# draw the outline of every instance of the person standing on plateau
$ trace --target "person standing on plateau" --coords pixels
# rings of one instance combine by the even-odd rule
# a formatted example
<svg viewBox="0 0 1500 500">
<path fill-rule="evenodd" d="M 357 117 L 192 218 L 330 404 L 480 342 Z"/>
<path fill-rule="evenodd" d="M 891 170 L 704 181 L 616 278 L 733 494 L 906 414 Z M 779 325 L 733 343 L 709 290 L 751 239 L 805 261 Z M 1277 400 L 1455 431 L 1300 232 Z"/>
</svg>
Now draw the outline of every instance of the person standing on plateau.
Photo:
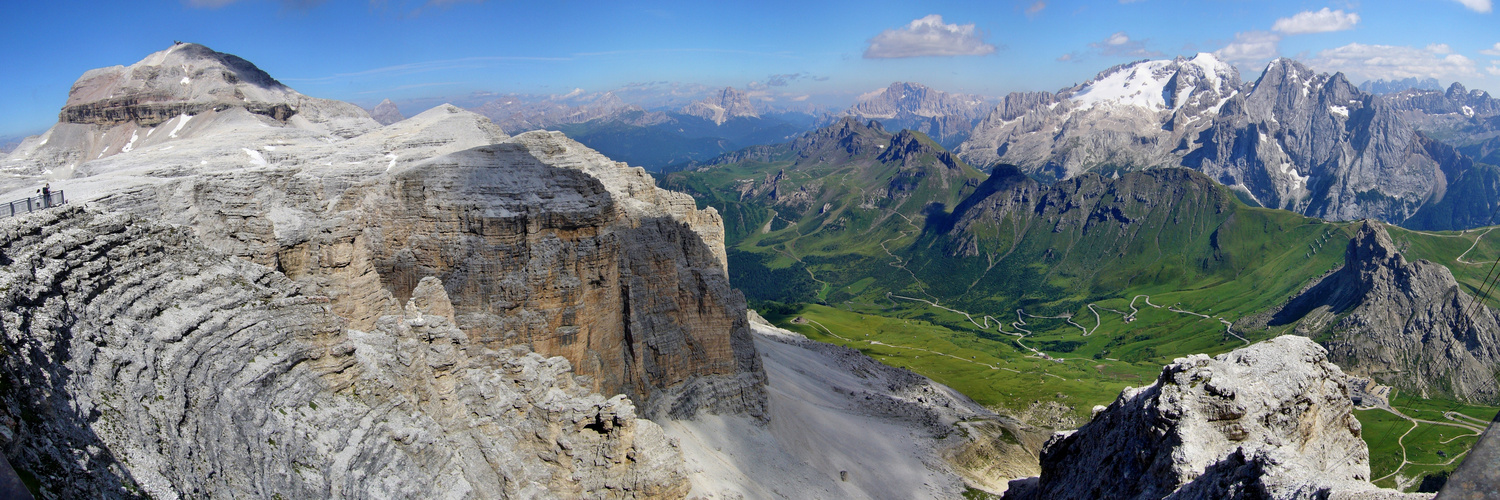
<svg viewBox="0 0 1500 500">
<path fill-rule="evenodd" d="M 51 208 L 50 187 L 50 183 L 46 183 L 40 191 L 44 208 Z"/>
</svg>

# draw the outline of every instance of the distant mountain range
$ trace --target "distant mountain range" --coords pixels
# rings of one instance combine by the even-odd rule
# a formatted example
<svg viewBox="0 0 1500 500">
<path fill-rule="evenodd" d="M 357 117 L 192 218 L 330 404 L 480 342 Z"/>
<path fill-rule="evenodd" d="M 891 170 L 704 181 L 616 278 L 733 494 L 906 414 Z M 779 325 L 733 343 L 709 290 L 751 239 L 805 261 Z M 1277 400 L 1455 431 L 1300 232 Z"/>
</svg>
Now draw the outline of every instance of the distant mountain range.
<svg viewBox="0 0 1500 500">
<path fill-rule="evenodd" d="M 842 113 L 825 119 L 823 123 L 830 123 L 838 116 L 850 116 L 867 120 L 878 120 L 886 128 L 892 130 L 908 129 L 922 132 L 947 148 L 955 147 L 967 139 L 975 124 L 989 113 L 993 101 L 982 96 L 963 94 L 951 94 L 933 89 L 917 83 L 895 82 L 886 88 L 862 95 L 852 107 Z"/>
<path fill-rule="evenodd" d="M 1491 223 L 1497 196 L 1496 167 L 1471 161 L 1464 154 L 1420 131 L 1424 121 L 1409 118 L 1418 108 L 1425 117 L 1442 105 L 1459 109 L 1489 97 L 1451 92 L 1431 108 L 1374 95 L 1354 87 L 1342 74 L 1318 74 L 1295 60 L 1277 58 L 1254 83 L 1241 83 L 1237 70 L 1208 53 L 1191 58 L 1137 62 L 1110 68 L 1084 84 L 1059 91 L 1010 94 L 978 126 L 956 152 L 973 165 L 1015 164 L 1028 174 L 1063 179 L 1094 171 L 1105 173 L 1178 165 L 1198 170 L 1234 190 L 1250 203 L 1293 211 L 1329 220 L 1377 219 L 1424 229 L 1468 228 Z M 1486 104 L 1473 109 L 1472 118 L 1483 116 Z"/>
<path fill-rule="evenodd" d="M 1423 90 L 1441 90 L 1441 84 L 1437 79 L 1433 78 L 1420 79 L 1413 77 L 1396 80 L 1387 80 L 1383 79 L 1365 82 L 1359 85 L 1359 90 L 1374 94 L 1390 94 L 1410 89 Z"/>
</svg>

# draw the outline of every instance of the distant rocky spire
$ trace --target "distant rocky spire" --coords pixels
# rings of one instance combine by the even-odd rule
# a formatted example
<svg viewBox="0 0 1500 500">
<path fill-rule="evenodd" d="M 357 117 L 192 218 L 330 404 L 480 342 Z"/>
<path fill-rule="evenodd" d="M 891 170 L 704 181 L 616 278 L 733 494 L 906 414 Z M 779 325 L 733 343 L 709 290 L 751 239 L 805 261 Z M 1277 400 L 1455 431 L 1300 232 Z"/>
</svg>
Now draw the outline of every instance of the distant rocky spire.
<svg viewBox="0 0 1500 500">
<path fill-rule="evenodd" d="M 389 99 L 385 99 L 372 109 L 370 114 L 372 118 L 382 125 L 388 125 L 406 119 L 400 111 L 398 107 Z"/>
</svg>

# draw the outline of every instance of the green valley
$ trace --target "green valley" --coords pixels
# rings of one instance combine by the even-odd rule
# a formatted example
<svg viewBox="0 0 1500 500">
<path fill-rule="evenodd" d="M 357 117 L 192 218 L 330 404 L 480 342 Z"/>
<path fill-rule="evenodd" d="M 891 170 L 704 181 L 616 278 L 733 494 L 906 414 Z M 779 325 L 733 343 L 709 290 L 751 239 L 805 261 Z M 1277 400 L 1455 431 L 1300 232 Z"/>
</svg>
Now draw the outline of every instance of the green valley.
<svg viewBox="0 0 1500 500">
<path fill-rule="evenodd" d="M 1150 385 L 1165 362 L 1190 353 L 1216 354 L 1294 331 L 1297 324 L 1270 326 L 1271 313 L 1321 277 L 1341 267 L 1360 222 L 1327 222 L 1286 211 L 1247 206 L 1227 188 L 1194 171 L 1172 168 L 1084 175 L 1046 186 L 1005 165 L 986 177 L 958 161 L 956 168 L 943 168 L 942 149 L 916 132 L 896 134 L 851 122 L 836 130 L 824 129 L 797 143 L 741 151 L 722 164 L 664 175 L 662 185 L 693 194 L 701 206 L 715 206 L 725 219 L 732 282 L 770 321 L 814 339 L 854 348 L 888 364 L 909 369 L 957 389 L 982 404 L 1040 426 L 1064 429 L 1087 422 L 1095 405 L 1109 405 L 1124 387 Z M 1466 293 L 1475 295 L 1500 252 L 1500 236 L 1487 228 L 1458 232 L 1418 232 L 1387 225 L 1392 240 L 1409 259 L 1426 259 L 1448 267 Z M 1370 409 L 1359 414 L 1373 422 L 1365 437 L 1371 446 L 1376 476 L 1396 477 L 1402 434 L 1411 424 L 1392 413 Z M 1444 450 L 1450 457 L 1473 444 L 1445 430 L 1412 432 L 1403 441 L 1409 452 Z M 1410 416 L 1425 404 L 1452 407 L 1487 420 L 1497 408 L 1439 398 L 1434 400 L 1402 399 L 1392 405 Z M 1448 465 L 1408 465 L 1400 472 L 1411 479 L 1453 468 Z M 891 155 L 901 147 L 918 150 L 918 155 Z"/>
</svg>

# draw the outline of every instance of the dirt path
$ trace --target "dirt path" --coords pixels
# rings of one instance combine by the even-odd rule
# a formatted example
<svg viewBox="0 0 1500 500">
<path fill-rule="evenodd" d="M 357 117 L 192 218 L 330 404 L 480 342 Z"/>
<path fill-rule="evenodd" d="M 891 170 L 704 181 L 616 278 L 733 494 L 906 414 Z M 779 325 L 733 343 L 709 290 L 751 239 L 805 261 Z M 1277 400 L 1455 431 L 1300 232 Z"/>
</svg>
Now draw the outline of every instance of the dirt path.
<svg viewBox="0 0 1500 500">
<path fill-rule="evenodd" d="M 1456 427 L 1470 431 L 1472 434 L 1456 436 L 1441 442 L 1445 444 L 1459 438 L 1477 436 L 1483 433 L 1484 428 L 1477 426 L 1469 421 L 1481 421 L 1476 418 L 1454 412 L 1444 412 L 1444 417 L 1453 422 L 1443 422 L 1420 419 L 1408 416 L 1396 409 L 1387 405 L 1379 408 L 1411 422 L 1412 426 L 1398 438 L 1398 444 L 1402 453 L 1402 463 L 1393 471 L 1385 476 L 1372 480 L 1372 482 L 1380 481 L 1396 475 L 1408 465 L 1429 466 L 1441 465 L 1443 466 L 1450 465 L 1456 460 L 1464 456 L 1467 452 L 1457 454 L 1444 463 L 1430 464 L 1410 462 L 1404 442 L 1405 437 L 1418 428 L 1420 423 Z M 1403 489 L 1410 485 L 1402 484 Z M 1488 425 L 1488 421 L 1483 424 Z"/>
<path fill-rule="evenodd" d="M 1455 259 L 1457 262 L 1465 264 L 1474 265 L 1490 264 L 1493 262 L 1472 262 L 1464 260 L 1464 257 L 1475 248 L 1482 238 L 1495 228 L 1492 228 L 1486 230 L 1477 236 L 1474 241 L 1468 249 Z"/>
</svg>

